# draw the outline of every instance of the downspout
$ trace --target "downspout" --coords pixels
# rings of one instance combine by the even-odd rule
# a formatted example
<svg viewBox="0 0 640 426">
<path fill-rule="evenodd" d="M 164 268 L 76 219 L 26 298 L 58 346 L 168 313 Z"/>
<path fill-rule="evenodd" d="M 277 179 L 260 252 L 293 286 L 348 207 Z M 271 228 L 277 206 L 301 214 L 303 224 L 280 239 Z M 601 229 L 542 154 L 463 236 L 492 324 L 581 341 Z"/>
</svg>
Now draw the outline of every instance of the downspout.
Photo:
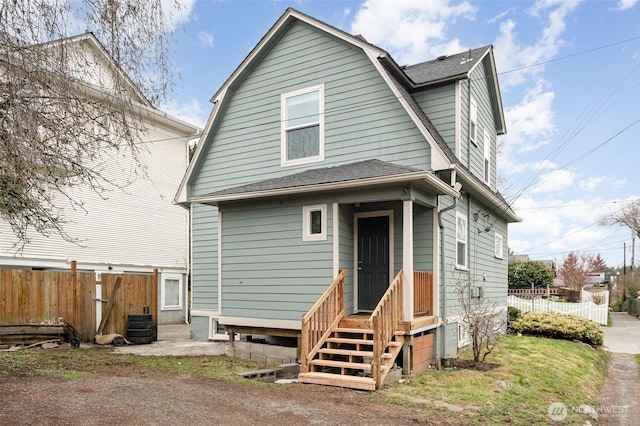
<svg viewBox="0 0 640 426">
<path fill-rule="evenodd" d="M 452 205 L 440 210 L 439 209 L 437 217 L 440 235 L 440 282 L 441 290 L 440 292 L 441 296 L 440 300 L 442 317 L 441 321 L 446 322 L 446 317 L 445 319 L 447 302 L 446 287 L 445 250 L 445 239 L 444 226 L 442 222 L 442 214 L 457 207 L 457 202 L 458 196 L 454 196 Z M 444 355 L 444 331 L 439 334 L 439 339 L 440 341 L 438 346 L 440 349 L 438 359 L 441 360 Z M 457 182 L 453 187 L 459 192 L 461 187 L 461 183 Z"/>
</svg>

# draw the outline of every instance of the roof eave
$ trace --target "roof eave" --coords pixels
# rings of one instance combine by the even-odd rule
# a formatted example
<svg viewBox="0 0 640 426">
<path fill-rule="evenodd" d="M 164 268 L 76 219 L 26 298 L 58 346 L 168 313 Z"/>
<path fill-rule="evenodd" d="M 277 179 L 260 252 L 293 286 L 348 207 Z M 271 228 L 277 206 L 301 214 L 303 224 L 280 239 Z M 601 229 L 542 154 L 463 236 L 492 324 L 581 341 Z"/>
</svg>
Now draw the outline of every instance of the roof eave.
<svg viewBox="0 0 640 426">
<path fill-rule="evenodd" d="M 485 186 L 479 183 L 471 176 L 467 170 L 459 165 L 455 165 L 454 169 L 458 176 L 462 177 L 467 184 L 473 188 L 473 190 L 479 193 L 495 208 L 500 211 L 500 215 L 506 218 L 510 222 L 522 222 L 522 219 L 512 210 L 511 206 L 503 201 Z"/>
<path fill-rule="evenodd" d="M 192 198 L 190 202 L 200 204 L 211 204 L 215 205 L 222 202 L 237 201 L 271 197 L 295 195 L 303 193 L 313 193 L 323 191 L 331 191 L 389 184 L 421 181 L 433 188 L 439 193 L 454 196 L 460 195 L 458 192 L 432 174 L 427 172 L 417 172 L 404 174 L 347 181 L 317 184 L 269 190 L 217 195 L 208 195 Z"/>
</svg>

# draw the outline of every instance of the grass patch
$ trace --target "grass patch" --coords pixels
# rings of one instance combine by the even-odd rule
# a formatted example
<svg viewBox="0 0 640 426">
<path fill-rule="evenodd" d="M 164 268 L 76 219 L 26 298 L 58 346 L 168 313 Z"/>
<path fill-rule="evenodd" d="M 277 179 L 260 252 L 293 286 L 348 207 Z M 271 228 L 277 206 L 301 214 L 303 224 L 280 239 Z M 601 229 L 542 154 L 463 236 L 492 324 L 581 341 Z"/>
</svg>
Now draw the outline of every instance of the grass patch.
<svg viewBox="0 0 640 426">
<path fill-rule="evenodd" d="M 636 354 L 638 355 L 635 355 L 636 360 L 640 368 L 640 354 Z"/>
<path fill-rule="evenodd" d="M 40 376 L 49 376 L 72 380 L 94 373 L 115 372 L 122 374 L 127 374 L 136 369 L 155 369 L 177 374 L 210 379 L 214 379 L 255 384 L 259 386 L 262 382 L 254 381 L 247 381 L 235 373 L 270 367 L 268 365 L 221 356 L 145 356 L 114 353 L 110 347 L 96 347 L 77 349 L 65 345 L 55 349 L 45 350 L 36 347 L 17 351 L 0 353 L 0 375 L 11 375 L 19 377 Z"/>
<path fill-rule="evenodd" d="M 450 411 L 445 414 L 453 422 L 468 424 L 546 424 L 551 421 L 547 414 L 550 403 L 562 402 L 570 409 L 564 424 L 583 424 L 586 417 L 571 410 L 583 404 L 597 405 L 597 399 L 604 382 L 607 358 L 606 352 L 578 343 L 560 340 L 522 336 L 504 336 L 488 360 L 499 366 L 487 371 L 480 371 L 465 369 L 441 370 L 430 370 L 410 380 L 408 385 L 395 385 L 389 389 L 390 392 L 433 401 L 440 401 L 469 408 L 461 413 Z M 461 358 L 470 359 L 471 355 L 468 351 Z"/>
</svg>

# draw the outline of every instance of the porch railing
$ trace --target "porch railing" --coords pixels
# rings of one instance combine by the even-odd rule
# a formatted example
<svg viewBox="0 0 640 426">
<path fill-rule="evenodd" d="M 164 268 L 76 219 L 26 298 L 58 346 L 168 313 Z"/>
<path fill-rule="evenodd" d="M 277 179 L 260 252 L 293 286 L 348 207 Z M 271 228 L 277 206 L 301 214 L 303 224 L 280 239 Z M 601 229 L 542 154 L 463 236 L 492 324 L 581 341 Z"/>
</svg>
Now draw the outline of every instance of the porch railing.
<svg viewBox="0 0 640 426">
<path fill-rule="evenodd" d="M 329 287 L 308 312 L 302 317 L 301 340 L 301 372 L 305 373 L 309 371 L 309 363 L 323 345 L 330 335 L 333 328 L 337 326 L 344 316 L 345 312 L 344 295 L 344 278 L 347 270 L 340 270 L 339 274 L 334 280 Z"/>
<path fill-rule="evenodd" d="M 374 379 L 377 387 L 381 386 L 384 378 L 382 374 L 382 357 L 392 338 L 396 330 L 403 319 L 403 305 L 402 282 L 403 271 L 401 270 L 390 285 L 370 317 L 374 335 L 373 356 L 372 366 Z"/>
<path fill-rule="evenodd" d="M 414 307 L 413 305 L 414 315 L 433 315 L 433 273 L 425 271 L 414 271 Z"/>
</svg>

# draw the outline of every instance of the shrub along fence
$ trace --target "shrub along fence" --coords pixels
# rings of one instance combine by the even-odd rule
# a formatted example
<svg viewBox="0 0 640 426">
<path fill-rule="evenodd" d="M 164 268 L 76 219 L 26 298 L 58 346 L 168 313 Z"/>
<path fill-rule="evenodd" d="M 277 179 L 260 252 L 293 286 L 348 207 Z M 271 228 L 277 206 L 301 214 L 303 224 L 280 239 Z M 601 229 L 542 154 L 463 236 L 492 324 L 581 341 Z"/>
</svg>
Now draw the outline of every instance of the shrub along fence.
<svg viewBox="0 0 640 426">
<path fill-rule="evenodd" d="M 148 274 L 112 274 L 88 272 L 78 272 L 73 261 L 71 271 L 52 271 L 9 269 L 0 270 L 0 325 L 56 323 L 61 319 L 73 327 L 77 336 L 83 341 L 92 341 L 101 322 L 106 306 L 111 304 L 111 309 L 103 325 L 103 334 L 118 333 L 126 336 L 128 314 L 143 313 L 143 308 L 148 307 L 156 324 L 158 309 L 157 303 L 158 275 L 157 270 Z M 118 277 L 121 277 L 121 285 L 115 286 Z"/>
<path fill-rule="evenodd" d="M 607 324 L 609 305 L 609 291 L 605 290 L 597 292 L 590 292 L 583 290 L 581 292 L 581 302 L 577 303 L 560 302 L 554 301 L 547 298 L 536 297 L 527 299 L 509 295 L 507 299 L 507 304 L 518 309 L 523 312 L 554 312 L 579 316 L 596 322 L 603 325 Z"/>
</svg>

